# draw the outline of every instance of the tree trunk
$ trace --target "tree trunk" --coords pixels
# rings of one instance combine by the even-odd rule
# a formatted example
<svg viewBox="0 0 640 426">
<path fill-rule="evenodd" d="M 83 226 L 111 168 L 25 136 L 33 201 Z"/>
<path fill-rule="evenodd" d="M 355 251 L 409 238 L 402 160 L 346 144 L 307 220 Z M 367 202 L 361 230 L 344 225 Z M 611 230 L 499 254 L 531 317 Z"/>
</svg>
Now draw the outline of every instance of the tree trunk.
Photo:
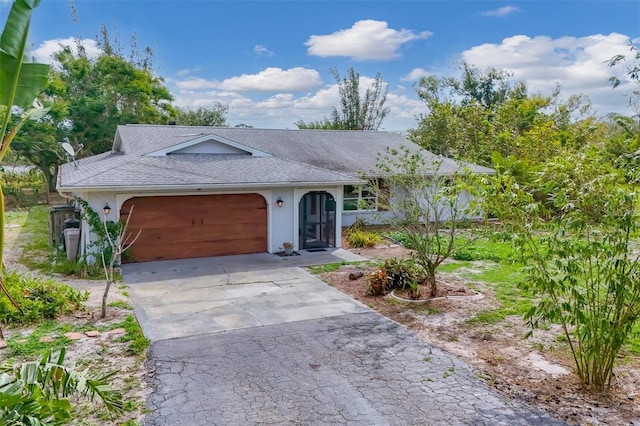
<svg viewBox="0 0 640 426">
<path fill-rule="evenodd" d="M 429 291 L 429 296 L 432 297 L 436 297 L 437 295 L 437 287 L 435 271 L 428 270 L 427 272 L 426 283 L 428 287 Z"/>
<path fill-rule="evenodd" d="M 107 299 L 111 284 L 113 280 L 109 276 L 107 279 L 107 284 L 102 298 L 101 313 L 101 317 L 103 320 L 106 316 L 107 312 Z"/>
<path fill-rule="evenodd" d="M 56 192 L 57 169 L 52 174 L 51 169 L 48 165 L 38 165 L 38 167 L 43 174 L 45 178 L 47 190 L 49 193 Z"/>
</svg>

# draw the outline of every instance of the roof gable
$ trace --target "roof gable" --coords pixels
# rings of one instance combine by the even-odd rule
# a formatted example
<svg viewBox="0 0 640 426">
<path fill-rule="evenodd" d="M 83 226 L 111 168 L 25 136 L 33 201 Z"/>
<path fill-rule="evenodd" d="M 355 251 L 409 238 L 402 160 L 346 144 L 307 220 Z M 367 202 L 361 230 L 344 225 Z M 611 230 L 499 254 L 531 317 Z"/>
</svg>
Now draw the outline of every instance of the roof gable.
<svg viewBox="0 0 640 426">
<path fill-rule="evenodd" d="M 216 135 L 198 135 L 199 137 L 162 149 L 150 152 L 144 155 L 146 157 L 162 157 L 173 154 L 198 154 L 221 155 L 249 155 L 255 157 L 265 157 L 271 155 L 259 150 L 236 142 Z"/>
</svg>

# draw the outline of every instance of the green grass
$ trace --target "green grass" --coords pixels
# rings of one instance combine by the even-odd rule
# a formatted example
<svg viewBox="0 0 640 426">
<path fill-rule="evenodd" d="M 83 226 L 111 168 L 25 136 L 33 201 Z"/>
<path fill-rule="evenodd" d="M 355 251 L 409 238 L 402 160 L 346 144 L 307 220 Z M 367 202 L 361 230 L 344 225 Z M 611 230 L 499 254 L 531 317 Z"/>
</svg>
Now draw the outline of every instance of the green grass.
<svg viewBox="0 0 640 426">
<path fill-rule="evenodd" d="M 473 264 L 469 261 L 457 261 L 455 262 L 450 262 L 442 264 L 438 269 L 438 272 L 442 272 L 447 273 L 458 271 L 459 269 L 466 268 L 471 268 Z"/>
<path fill-rule="evenodd" d="M 630 337 L 627 343 L 626 347 L 632 354 L 636 355 L 640 355 L 640 322 L 637 322 L 632 333 L 634 333 Z"/>
<path fill-rule="evenodd" d="M 459 248 L 455 250 L 452 256 L 453 259 L 464 261 L 483 260 L 488 260 L 500 263 L 503 262 L 511 262 L 514 257 L 514 251 L 511 243 L 507 242 L 483 234 L 479 236 L 461 236 L 456 238 L 456 244 Z"/>
<path fill-rule="evenodd" d="M 7 343 L 9 351 L 8 355 L 11 357 L 19 357 L 25 359 L 29 359 L 41 356 L 43 352 L 50 350 L 53 352 L 57 351 L 70 344 L 71 340 L 64 336 L 64 333 L 74 330 L 70 324 L 61 325 L 54 321 L 46 321 L 39 324 L 31 334 L 27 337 L 17 336 L 8 339 Z M 53 342 L 40 342 L 40 338 L 47 336 L 53 337 Z"/>
<path fill-rule="evenodd" d="M 494 290 L 496 294 L 496 298 L 500 303 L 500 307 L 495 309 L 488 310 L 480 312 L 468 320 L 468 324 L 493 324 L 501 322 L 506 316 L 513 315 L 523 316 L 532 306 L 532 296 L 524 293 L 517 285 L 525 279 L 524 275 L 521 271 L 521 265 L 490 262 L 486 262 L 481 270 L 462 271 L 460 275 L 471 280 L 484 282 Z"/>
<path fill-rule="evenodd" d="M 358 265 L 362 262 L 350 262 L 345 261 L 341 262 L 333 263 L 321 265 L 312 265 L 307 267 L 311 273 L 316 275 L 328 272 L 333 272 L 339 270 L 342 266 L 349 265 Z"/>
<path fill-rule="evenodd" d="M 5 225 L 10 226 L 18 226 L 23 227 L 27 221 L 29 214 L 29 210 L 22 208 L 16 208 L 18 209 L 7 210 L 5 213 Z"/>
<path fill-rule="evenodd" d="M 514 253 L 512 245 L 508 241 L 504 241 L 498 234 L 489 234 L 485 231 L 480 230 L 460 232 L 454 239 L 454 250 L 450 258 L 461 261 L 488 260 L 496 262 L 508 262 L 512 261 L 514 257 Z M 403 232 L 395 231 L 384 234 L 390 238 L 411 249 L 412 247 L 410 238 Z M 446 246 L 447 239 L 445 235 L 442 235 L 443 245 Z"/>
<path fill-rule="evenodd" d="M 525 278 L 521 271 L 522 266 L 514 262 L 514 250 L 510 243 L 478 230 L 475 234 L 465 233 L 456 238 L 456 243 L 460 248 L 455 251 L 452 257 L 452 261 L 442 264 L 438 269 L 438 273 L 454 273 L 468 280 L 484 282 L 495 291 L 497 300 L 501 303 L 499 308 L 483 311 L 467 321 L 470 324 L 494 324 L 503 321 L 506 316 L 513 315 L 522 315 L 528 311 L 532 305 L 531 296 L 525 294 L 518 288 L 518 284 Z M 483 261 L 479 264 L 471 262 Z"/>
<path fill-rule="evenodd" d="M 22 253 L 19 259 L 19 262 L 31 269 L 43 271 L 49 271 L 51 267 L 52 253 L 52 249 L 49 242 L 49 234 L 48 223 L 50 215 L 49 211 L 46 206 L 33 206 L 28 210 L 28 214 L 23 223 L 20 238 L 26 240 Z M 16 211 L 15 216 L 18 221 L 22 220 L 22 211 Z M 24 238 L 27 234 L 29 238 Z"/>
<path fill-rule="evenodd" d="M 150 345 L 150 340 L 145 337 L 139 324 L 134 315 L 131 314 L 126 317 L 126 319 L 122 322 L 111 327 L 114 328 L 122 327 L 126 330 L 125 334 L 121 339 L 122 342 L 130 342 L 126 352 L 131 355 L 136 355 L 143 354 Z"/>
<path fill-rule="evenodd" d="M 108 304 L 109 307 L 116 307 L 122 309 L 129 310 L 133 310 L 133 306 L 129 303 L 125 301 L 120 300 L 116 300 L 109 303 Z"/>
</svg>

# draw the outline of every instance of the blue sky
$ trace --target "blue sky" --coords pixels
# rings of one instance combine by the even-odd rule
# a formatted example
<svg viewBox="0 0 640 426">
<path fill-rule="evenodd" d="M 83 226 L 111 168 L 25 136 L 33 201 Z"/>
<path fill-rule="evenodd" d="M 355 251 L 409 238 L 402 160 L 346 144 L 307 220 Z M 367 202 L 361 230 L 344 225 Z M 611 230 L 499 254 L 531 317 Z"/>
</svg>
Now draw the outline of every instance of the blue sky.
<svg viewBox="0 0 640 426">
<path fill-rule="evenodd" d="M 360 73 L 365 86 L 379 71 L 388 85 L 388 105 L 392 110 L 382 126 L 387 130 L 405 130 L 415 126 L 417 114 L 426 113 L 425 105 L 417 99 L 413 85 L 419 77 L 432 74 L 437 76 L 456 75 L 455 61 L 462 58 L 481 68 L 492 66 L 509 70 L 517 78 L 526 80 L 532 92 L 550 93 L 557 83 L 565 96 L 580 93 L 588 95 L 597 113 L 619 112 L 630 114 L 627 96 L 633 85 L 627 82 L 614 91 L 609 87 L 606 79 L 614 73 L 622 77 L 622 69 L 610 70 L 603 63 L 616 53 L 628 53 L 627 40 L 640 38 L 640 1 L 401 1 L 134 1 L 114 1 L 74 0 L 79 22 L 72 21 L 68 0 L 44 0 L 33 16 L 31 38 L 37 58 L 46 61 L 60 43 L 68 43 L 72 37 L 81 37 L 90 53 L 97 54 L 93 39 L 103 23 L 112 32 L 118 32 L 124 45 L 135 32 L 139 47 L 150 46 L 155 53 L 155 67 L 175 97 L 175 104 L 188 107 L 209 106 L 217 102 L 230 105 L 228 120 L 232 126 L 241 123 L 264 128 L 295 128 L 295 120 L 321 120 L 338 101 L 337 90 L 329 70 L 334 66 L 343 75 L 350 66 Z M 0 0 L 0 14 L 4 22 L 11 2 Z"/>
</svg>

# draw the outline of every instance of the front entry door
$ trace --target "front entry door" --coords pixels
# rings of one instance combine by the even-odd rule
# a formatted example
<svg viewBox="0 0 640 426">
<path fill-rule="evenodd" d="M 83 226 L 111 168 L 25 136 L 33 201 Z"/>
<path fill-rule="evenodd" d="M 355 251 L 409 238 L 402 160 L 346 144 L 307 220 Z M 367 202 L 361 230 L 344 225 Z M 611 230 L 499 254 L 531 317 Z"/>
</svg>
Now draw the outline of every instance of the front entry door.
<svg viewBox="0 0 640 426">
<path fill-rule="evenodd" d="M 300 227 L 299 231 L 300 245 L 301 249 L 315 249 L 320 248 L 335 247 L 335 226 L 336 204 L 333 196 L 325 192 L 315 191 L 305 194 L 302 198 L 299 205 L 299 219 Z"/>
</svg>

